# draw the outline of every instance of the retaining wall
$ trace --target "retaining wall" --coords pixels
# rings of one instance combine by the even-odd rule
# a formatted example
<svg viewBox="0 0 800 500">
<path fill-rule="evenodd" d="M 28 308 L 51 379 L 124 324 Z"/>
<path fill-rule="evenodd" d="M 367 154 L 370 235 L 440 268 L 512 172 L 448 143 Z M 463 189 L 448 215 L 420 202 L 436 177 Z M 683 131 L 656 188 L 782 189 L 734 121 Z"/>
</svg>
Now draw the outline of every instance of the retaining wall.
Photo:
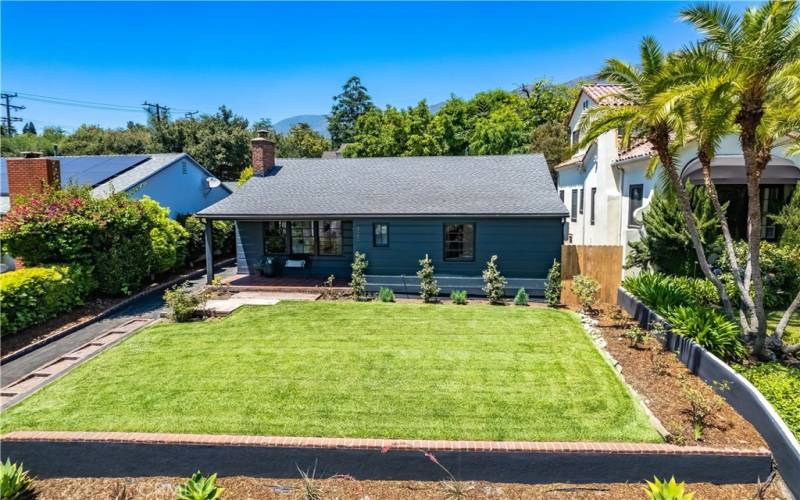
<svg viewBox="0 0 800 500">
<path fill-rule="evenodd" d="M 694 373 L 705 381 L 759 431 L 770 447 L 782 477 L 795 497 L 800 498 L 800 445 L 790 430 L 764 396 L 747 380 L 728 365 L 705 349 L 691 340 L 671 331 L 667 322 L 629 293 L 623 288 L 619 288 L 617 303 L 637 320 L 641 326 L 646 328 L 656 321 L 660 321 L 668 327 L 664 342 L 666 347 L 677 353 L 679 360 Z"/>
</svg>

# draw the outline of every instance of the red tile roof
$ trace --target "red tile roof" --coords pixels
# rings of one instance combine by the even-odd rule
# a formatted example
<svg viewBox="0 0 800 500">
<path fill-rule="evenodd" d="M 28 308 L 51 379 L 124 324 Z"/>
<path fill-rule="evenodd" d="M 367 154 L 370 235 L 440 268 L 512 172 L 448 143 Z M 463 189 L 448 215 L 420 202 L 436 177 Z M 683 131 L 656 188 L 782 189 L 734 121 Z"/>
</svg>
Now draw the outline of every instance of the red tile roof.
<svg viewBox="0 0 800 500">
<path fill-rule="evenodd" d="M 643 141 L 624 151 L 620 152 L 616 161 L 617 162 L 639 158 L 649 157 L 655 154 L 655 152 L 651 143 L 647 141 Z"/>
<path fill-rule="evenodd" d="M 623 86 L 612 84 L 599 84 L 582 85 L 582 91 L 597 104 L 611 106 L 622 106 L 628 104 L 627 100 L 615 96 L 615 94 L 623 93 Z"/>
</svg>

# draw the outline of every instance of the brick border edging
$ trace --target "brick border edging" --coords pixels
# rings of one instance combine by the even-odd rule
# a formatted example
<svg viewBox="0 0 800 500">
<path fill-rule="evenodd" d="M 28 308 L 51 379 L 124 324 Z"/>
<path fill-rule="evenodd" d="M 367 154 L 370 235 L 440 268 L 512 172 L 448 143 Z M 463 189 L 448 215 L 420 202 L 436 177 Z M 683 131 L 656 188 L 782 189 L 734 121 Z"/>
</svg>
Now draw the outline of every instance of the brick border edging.
<svg viewBox="0 0 800 500">
<path fill-rule="evenodd" d="M 391 451 L 454 451 L 463 452 L 542 453 L 617 454 L 694 455 L 771 457 L 770 451 L 764 448 L 752 449 L 723 448 L 696 446 L 682 446 L 660 443 L 586 442 L 487 441 L 412 440 L 407 439 L 342 438 L 193 434 L 127 432 L 55 431 L 13 431 L 0 436 L 0 442 L 23 442 L 38 441 L 143 444 L 206 445 L 217 446 L 243 446 L 281 448 L 311 448 L 372 450 L 387 453 Z"/>
<path fill-rule="evenodd" d="M 796 497 L 800 498 L 800 445 L 786 424 L 755 386 L 720 359 L 693 341 L 670 330 L 667 322 L 621 286 L 618 290 L 618 304 L 636 319 L 642 327 L 649 328 L 653 322 L 658 321 L 667 324 L 667 335 L 661 340 L 665 347 L 676 353 L 680 361 L 692 372 L 704 380 L 740 414 L 754 426 L 770 447 L 774 455 L 782 477 L 787 486 Z M 724 386 L 719 382 L 725 382 Z"/>
<path fill-rule="evenodd" d="M 315 468 L 318 478 L 344 474 L 360 480 L 417 480 L 436 481 L 446 478 L 442 470 L 432 463 L 433 457 L 460 481 L 483 481 L 537 484 L 561 482 L 580 483 L 598 483 L 637 482 L 657 476 L 674 476 L 688 482 L 754 483 L 767 477 L 771 469 L 771 455 L 768 450 L 686 447 L 664 444 L 565 442 L 518 442 L 334 438 L 89 432 L 51 432 L 17 431 L 1 436 L 3 457 L 22 462 L 38 477 L 76 477 L 187 476 L 199 469 L 225 476 L 245 476 L 279 478 L 299 478 L 298 469 Z"/>
<path fill-rule="evenodd" d="M 179 276 L 169 281 L 159 284 L 154 287 L 141 291 L 102 311 L 96 315 L 83 321 L 68 327 L 63 330 L 43 338 L 18 350 L 12 352 L 0 358 L 0 366 L 21 357 L 79 330 L 97 322 L 105 318 L 136 301 L 149 295 L 163 290 L 183 281 L 196 278 L 203 275 L 207 271 L 204 267 Z M 235 257 L 224 260 L 215 265 L 222 266 L 235 262 Z"/>
</svg>

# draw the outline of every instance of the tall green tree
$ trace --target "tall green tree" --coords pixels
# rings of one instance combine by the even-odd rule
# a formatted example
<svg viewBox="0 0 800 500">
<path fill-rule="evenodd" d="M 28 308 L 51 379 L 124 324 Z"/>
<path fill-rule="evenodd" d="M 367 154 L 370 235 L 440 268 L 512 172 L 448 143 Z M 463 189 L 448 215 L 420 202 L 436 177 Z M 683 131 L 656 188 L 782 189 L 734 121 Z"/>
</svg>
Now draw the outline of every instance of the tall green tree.
<svg viewBox="0 0 800 500">
<path fill-rule="evenodd" d="M 278 136 L 277 147 L 278 155 L 283 158 L 320 158 L 324 152 L 330 148 L 330 143 L 322 135 L 315 131 L 306 123 L 298 123 L 291 128 L 288 134 Z"/>
<path fill-rule="evenodd" d="M 640 63 L 635 66 L 616 59 L 609 59 L 598 76 L 619 85 L 622 90 L 609 96 L 621 99 L 628 104 L 621 106 L 596 106 L 583 113 L 580 124 L 583 138 L 580 146 L 585 147 L 604 133 L 613 130 L 622 130 L 622 145 L 627 148 L 634 133 L 648 140 L 657 154 L 652 159 L 648 167 L 648 175 L 653 175 L 660 164 L 670 189 L 675 192 L 703 275 L 713 283 L 719 294 L 726 314 L 730 319 L 734 319 L 733 305 L 723 283 L 711 270 L 698 228 L 698 223 L 692 210 L 690 199 L 680 179 L 676 162 L 676 156 L 679 146 L 685 142 L 686 132 L 685 116 L 677 106 L 664 106 L 658 96 L 668 88 L 670 81 L 666 73 L 668 66 L 667 57 L 653 37 L 645 37 L 640 44 Z"/>
<path fill-rule="evenodd" d="M 371 110 L 374 106 L 365 86 L 361 82 L 359 77 L 353 76 L 343 85 L 342 92 L 333 98 L 334 102 L 328 120 L 328 128 L 334 148 L 343 144 L 352 142 L 355 135 L 355 126 L 358 118 Z"/>
<path fill-rule="evenodd" d="M 720 76 L 720 85 L 730 89 L 730 99 L 735 105 L 734 123 L 737 127 L 745 165 L 748 195 L 748 251 L 747 267 L 751 276 L 744 279 L 745 294 L 753 296 L 753 307 L 747 319 L 747 325 L 754 340 L 754 353 L 764 356 L 767 343 L 767 326 L 764 302 L 764 285 L 761 267 L 760 246 L 762 219 L 760 193 L 761 175 L 771 159 L 771 152 L 777 141 L 797 127 L 800 120 L 797 111 L 800 107 L 800 24 L 797 20 L 797 0 L 769 0 L 738 15 L 727 6 L 719 4 L 703 4 L 684 9 L 681 13 L 682 18 L 696 27 L 705 37 L 700 43 L 725 67 Z M 779 345 L 789 319 L 800 303 L 799 293 L 773 333 L 773 341 Z M 800 343 L 789 350 L 800 351 Z"/>
<path fill-rule="evenodd" d="M 22 129 L 23 134 L 36 135 L 37 133 L 34 123 L 29 121 L 24 125 L 23 130 Z"/>
<path fill-rule="evenodd" d="M 552 172 L 554 166 L 566 159 L 571 155 L 570 133 L 568 128 L 563 121 L 551 121 L 538 126 L 533 129 L 530 138 L 530 151 L 534 153 L 542 153 L 544 156 Z"/>
</svg>

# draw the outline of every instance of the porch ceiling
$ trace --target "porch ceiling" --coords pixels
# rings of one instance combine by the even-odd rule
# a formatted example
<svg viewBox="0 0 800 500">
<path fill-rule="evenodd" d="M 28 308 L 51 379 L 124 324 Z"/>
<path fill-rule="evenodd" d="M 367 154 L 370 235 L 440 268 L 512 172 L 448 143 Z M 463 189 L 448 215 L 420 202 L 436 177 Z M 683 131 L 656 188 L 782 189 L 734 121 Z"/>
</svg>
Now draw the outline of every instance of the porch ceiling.
<svg viewBox="0 0 800 500">
<path fill-rule="evenodd" d="M 746 184 L 746 174 L 743 155 L 719 155 L 712 160 L 711 171 L 715 184 Z M 796 184 L 800 178 L 800 167 L 788 158 L 774 156 L 761 176 L 761 184 Z M 702 167 L 698 159 L 694 159 L 685 166 L 681 173 L 681 179 L 688 179 L 694 184 L 703 184 L 703 178 Z"/>
</svg>

